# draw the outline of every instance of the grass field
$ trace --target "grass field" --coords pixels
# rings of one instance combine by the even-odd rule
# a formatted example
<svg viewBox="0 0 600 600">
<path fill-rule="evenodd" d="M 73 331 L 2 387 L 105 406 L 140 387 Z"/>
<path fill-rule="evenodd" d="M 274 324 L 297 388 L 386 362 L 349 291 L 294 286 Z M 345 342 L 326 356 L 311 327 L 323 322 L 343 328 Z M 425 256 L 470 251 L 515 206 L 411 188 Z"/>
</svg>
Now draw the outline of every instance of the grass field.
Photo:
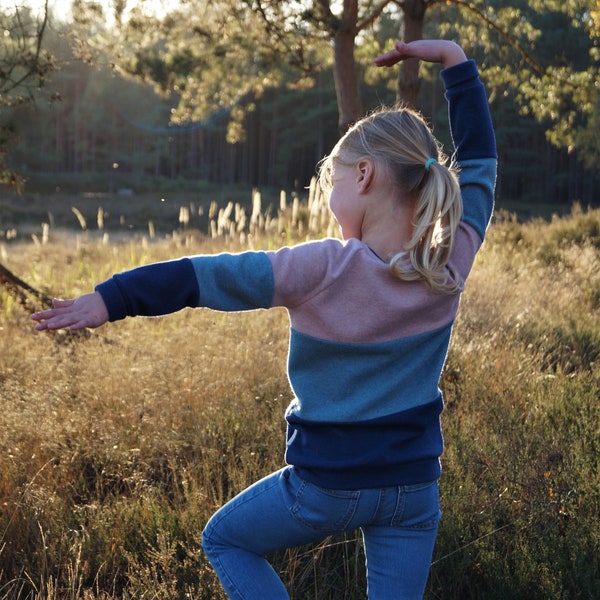
<svg viewBox="0 0 600 600">
<path fill-rule="evenodd" d="M 0 599 L 222 599 L 223 595 L 199 547 L 202 526 L 217 507 L 248 484 L 282 465 L 284 445 L 284 408 L 291 399 L 286 376 L 287 316 L 280 310 L 234 314 L 191 309 L 165 318 L 125 320 L 82 335 L 36 333 L 29 318 L 36 299 L 19 300 L 4 287 L 0 291 Z M 497 216 L 466 289 L 441 384 L 446 398 L 444 472 L 440 481 L 443 515 L 426 596 L 427 600 L 504 599 L 596 599 L 600 597 L 600 211 L 574 208 L 570 216 L 522 223 L 502 212 Z M 270 218 L 255 197 L 254 212 L 222 208 L 221 212 L 187 202 L 191 218 L 178 210 L 159 215 L 148 213 L 116 221 L 123 199 L 109 209 L 105 229 L 98 230 L 96 201 L 47 220 L 47 226 L 17 222 L 0 242 L 1 262 L 37 289 L 67 298 L 88 290 L 115 272 L 144 263 L 190 254 L 275 246 L 325 234 L 330 224 L 322 206 L 289 206 L 279 215 L 276 197 Z M 362 546 L 356 534 L 277 554 L 273 559 L 294 599 L 358 600 L 365 597 Z M 84 232 L 76 211 L 87 221 Z"/>
</svg>

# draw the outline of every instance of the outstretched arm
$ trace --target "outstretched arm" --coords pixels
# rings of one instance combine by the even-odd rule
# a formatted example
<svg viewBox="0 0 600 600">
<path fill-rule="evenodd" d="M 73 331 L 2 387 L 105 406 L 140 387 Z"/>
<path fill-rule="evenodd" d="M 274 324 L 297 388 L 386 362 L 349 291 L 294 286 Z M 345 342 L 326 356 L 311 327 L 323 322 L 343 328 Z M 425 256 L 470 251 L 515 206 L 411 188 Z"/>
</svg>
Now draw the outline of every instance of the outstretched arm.
<svg viewBox="0 0 600 600">
<path fill-rule="evenodd" d="M 39 323 L 35 326 L 37 330 L 52 330 L 66 328 L 74 330 L 86 328 L 96 328 L 107 322 L 109 318 L 108 312 L 102 296 L 97 292 L 83 295 L 73 300 L 53 300 L 54 308 L 32 314 L 31 318 Z"/>
<path fill-rule="evenodd" d="M 98 327 L 107 322 L 135 316 L 157 316 L 171 314 L 187 307 L 205 307 L 222 311 L 237 311 L 271 307 L 274 293 L 273 269 L 265 251 L 247 251 L 236 254 L 201 255 L 150 264 L 119 273 L 94 287 L 96 292 L 71 300 L 54 300 L 54 308 L 33 314 L 31 318 L 38 322 L 35 329 L 46 330 L 66 328 L 77 329 Z"/>
<path fill-rule="evenodd" d="M 408 43 L 398 41 L 392 50 L 374 59 L 376 66 L 386 66 L 390 67 L 403 60 L 411 58 L 416 58 L 424 61 L 440 63 L 446 68 L 459 64 L 467 60 L 465 53 L 459 45 L 453 42 L 445 40 L 419 40 Z"/>
</svg>

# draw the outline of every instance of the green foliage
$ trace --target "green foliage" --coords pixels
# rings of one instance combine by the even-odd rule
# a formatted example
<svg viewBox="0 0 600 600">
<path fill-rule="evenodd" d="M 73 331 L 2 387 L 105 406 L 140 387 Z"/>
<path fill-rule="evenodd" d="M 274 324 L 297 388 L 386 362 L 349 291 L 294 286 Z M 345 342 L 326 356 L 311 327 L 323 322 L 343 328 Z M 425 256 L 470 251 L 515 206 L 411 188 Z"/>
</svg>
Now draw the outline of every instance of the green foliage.
<svg viewBox="0 0 600 600">
<path fill-rule="evenodd" d="M 172 10 L 163 18 L 159 28 L 151 38 L 147 33 L 156 20 L 138 14 L 124 25 L 123 34 L 132 52 L 121 57 L 120 66 L 132 74 L 155 83 L 162 92 L 176 92 L 179 97 L 178 107 L 171 117 L 174 123 L 208 120 L 218 108 L 236 108 L 231 114 L 229 139 L 233 142 L 243 140 L 241 124 L 248 111 L 252 112 L 252 103 L 261 97 L 266 90 L 280 85 L 285 76 L 289 77 L 288 65 L 303 66 L 291 79 L 301 80 L 304 74 L 310 74 L 308 64 L 320 60 L 317 40 L 312 38 L 310 47 L 302 40 L 303 30 L 295 29 L 296 40 L 293 48 L 288 47 L 279 30 L 277 19 L 270 28 L 264 12 L 253 10 L 243 2 L 231 3 L 190 3 Z M 283 13 L 281 3 L 275 3 L 269 11 L 281 19 Z"/>
<path fill-rule="evenodd" d="M 583 163 L 592 171 L 596 171 L 600 155 L 598 136 L 589 136 L 599 118 L 598 112 L 600 95 L 597 84 L 600 74 L 597 55 L 599 42 L 597 23 L 593 16 L 598 4 L 593 0 L 572 0 L 568 2 L 526 2 L 522 0 L 513 0 L 508 7 L 505 2 L 450 2 L 458 7 L 453 9 L 456 19 L 444 14 L 441 29 L 444 34 L 455 31 L 461 40 L 468 40 L 472 45 L 474 54 L 484 66 L 484 76 L 493 93 L 498 93 L 506 106 L 509 97 L 515 102 L 524 116 L 531 117 L 543 125 L 547 139 L 555 146 L 577 153 Z"/>
</svg>

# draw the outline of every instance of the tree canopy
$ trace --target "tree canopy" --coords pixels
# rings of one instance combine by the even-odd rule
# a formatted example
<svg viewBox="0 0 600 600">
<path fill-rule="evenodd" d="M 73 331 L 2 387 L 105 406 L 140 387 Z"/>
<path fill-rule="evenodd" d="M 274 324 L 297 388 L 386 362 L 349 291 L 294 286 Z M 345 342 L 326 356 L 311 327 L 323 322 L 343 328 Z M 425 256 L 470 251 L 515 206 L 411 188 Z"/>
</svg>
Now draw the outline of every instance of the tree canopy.
<svg viewBox="0 0 600 600">
<path fill-rule="evenodd" d="M 398 101 L 414 104 L 443 125 L 443 104 L 435 66 L 406 61 L 399 69 L 376 69 L 371 58 L 389 48 L 397 38 L 442 37 L 457 39 L 478 62 L 488 89 L 506 169 L 511 171 L 510 195 L 520 194 L 517 173 L 526 153 L 530 162 L 543 153 L 539 168 L 548 170 L 548 161 L 559 161 L 573 169 L 573 156 L 598 177 L 600 101 L 599 50 L 600 13 L 596 0 L 543 1 L 457 0 L 194 0 L 164 4 L 162 13 L 152 12 L 146 2 L 121 0 L 110 4 L 74 0 L 71 19 L 56 37 L 48 36 L 46 21 L 31 19 L 31 33 L 14 27 L 16 11 L 4 11 L 3 19 L 13 19 L 8 39 L 29 39 L 20 55 L 29 57 L 35 66 L 16 92 L 0 87 L 2 102 L 14 105 L 3 113 L 5 134 L 16 126 L 14 101 L 34 96 L 53 68 L 51 44 L 70 43 L 68 63 L 47 88 L 49 96 L 62 97 L 60 125 L 54 126 L 67 144 L 86 136 L 54 163 L 78 169 L 121 162 L 108 155 L 132 157 L 130 149 L 118 151 L 121 124 L 139 128 L 133 139 L 141 140 L 142 129 L 171 139 L 148 141 L 133 154 L 154 153 L 144 160 L 146 171 L 164 172 L 167 163 L 171 174 L 194 170 L 198 173 L 225 173 L 221 162 L 233 160 L 245 164 L 229 171 L 228 180 L 249 177 L 254 185 L 265 179 L 260 169 L 268 171 L 271 185 L 308 176 L 307 164 L 317 162 L 337 134 L 331 126 L 333 117 L 341 131 L 377 104 Z M 141 117 L 134 111 L 145 103 L 133 100 L 131 109 L 122 109 L 123 99 L 113 95 L 108 102 L 102 95 L 118 80 L 136 82 L 153 87 L 158 103 Z M 92 88 L 69 87 L 68 80 L 93 82 L 100 76 L 107 80 L 92 93 Z M 106 108 L 96 106 L 89 118 L 76 117 L 93 97 Z M 306 156 L 306 162 L 298 171 L 287 156 Z M 195 140 L 180 147 L 185 132 L 198 131 Z M 202 169 L 194 157 L 209 152 L 219 160 L 202 159 Z M 189 153 L 189 167 L 175 165 L 185 153 Z M 215 149 L 216 137 L 221 136 L 226 144 Z M 135 94 L 132 85 L 117 95 Z M 558 150 L 546 150 L 544 138 Z M 75 77 L 74 59 L 82 65 Z M 0 76 L 0 84 L 15 80 Z M 34 14 L 22 8 L 18 15 Z M 94 154 L 84 159 L 86 148 Z M 48 156 L 48 147 L 39 153 Z"/>
<path fill-rule="evenodd" d="M 546 125 L 548 138 L 555 145 L 579 152 L 588 165 L 600 156 L 600 140 L 590 132 L 598 122 L 599 72 L 599 12 L 596 0 L 543 1 L 455 0 L 354 0 L 334 1 L 222 0 L 210 2 L 191 0 L 169 12 L 155 28 L 154 18 L 136 10 L 122 28 L 122 39 L 135 48 L 119 63 L 126 71 L 154 82 L 164 92 L 171 90 L 181 94 L 174 120 L 204 118 L 219 105 L 232 108 L 230 140 L 240 140 L 243 134 L 240 124 L 244 113 L 267 88 L 285 84 L 308 87 L 313 84 L 316 74 L 331 67 L 333 71 L 341 131 L 364 113 L 360 91 L 360 78 L 369 67 L 365 50 L 382 50 L 399 36 L 408 41 L 428 35 L 448 35 L 456 37 L 481 61 L 491 91 L 504 95 L 507 89 L 523 115 L 530 115 Z M 386 75 L 389 80 L 397 78 L 397 99 L 415 105 L 420 84 L 418 62 L 407 61 L 398 72 Z"/>
</svg>

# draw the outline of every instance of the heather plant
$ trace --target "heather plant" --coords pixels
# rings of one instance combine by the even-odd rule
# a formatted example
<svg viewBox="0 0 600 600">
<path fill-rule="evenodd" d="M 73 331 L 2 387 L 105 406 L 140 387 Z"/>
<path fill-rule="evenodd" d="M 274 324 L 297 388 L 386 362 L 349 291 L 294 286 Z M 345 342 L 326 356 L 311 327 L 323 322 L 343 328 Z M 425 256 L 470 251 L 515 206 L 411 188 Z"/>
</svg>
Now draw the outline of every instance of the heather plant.
<svg viewBox="0 0 600 600">
<path fill-rule="evenodd" d="M 0 288 L 0 599 L 225 598 L 200 549 L 200 533 L 209 516 L 237 491 L 283 464 L 284 410 L 291 398 L 286 376 L 287 320 L 283 310 L 228 314 L 199 309 L 160 318 L 127 320 L 84 334 L 36 334 L 28 318 L 31 309 Z M 600 211 L 575 208 L 569 216 L 523 223 L 499 211 L 467 286 L 442 380 L 447 406 L 442 416 L 446 443 L 441 482 L 443 515 L 427 593 L 427 599 L 588 599 L 600 597 L 600 379 L 598 366 L 600 342 Z M 84 292 L 116 271 L 185 254 L 271 247 L 333 233 L 326 209 L 312 189 L 309 203 L 280 200 L 277 210 L 264 208 L 256 191 L 246 211 L 238 204 L 214 206 L 202 232 L 189 220 L 170 235 L 116 236 L 110 231 L 53 232 L 43 239 L 2 244 L 3 261 L 38 290 L 66 297 Z M 274 559 L 295 599 L 356 599 L 365 598 L 362 547 L 358 534 L 280 553 Z"/>
</svg>

